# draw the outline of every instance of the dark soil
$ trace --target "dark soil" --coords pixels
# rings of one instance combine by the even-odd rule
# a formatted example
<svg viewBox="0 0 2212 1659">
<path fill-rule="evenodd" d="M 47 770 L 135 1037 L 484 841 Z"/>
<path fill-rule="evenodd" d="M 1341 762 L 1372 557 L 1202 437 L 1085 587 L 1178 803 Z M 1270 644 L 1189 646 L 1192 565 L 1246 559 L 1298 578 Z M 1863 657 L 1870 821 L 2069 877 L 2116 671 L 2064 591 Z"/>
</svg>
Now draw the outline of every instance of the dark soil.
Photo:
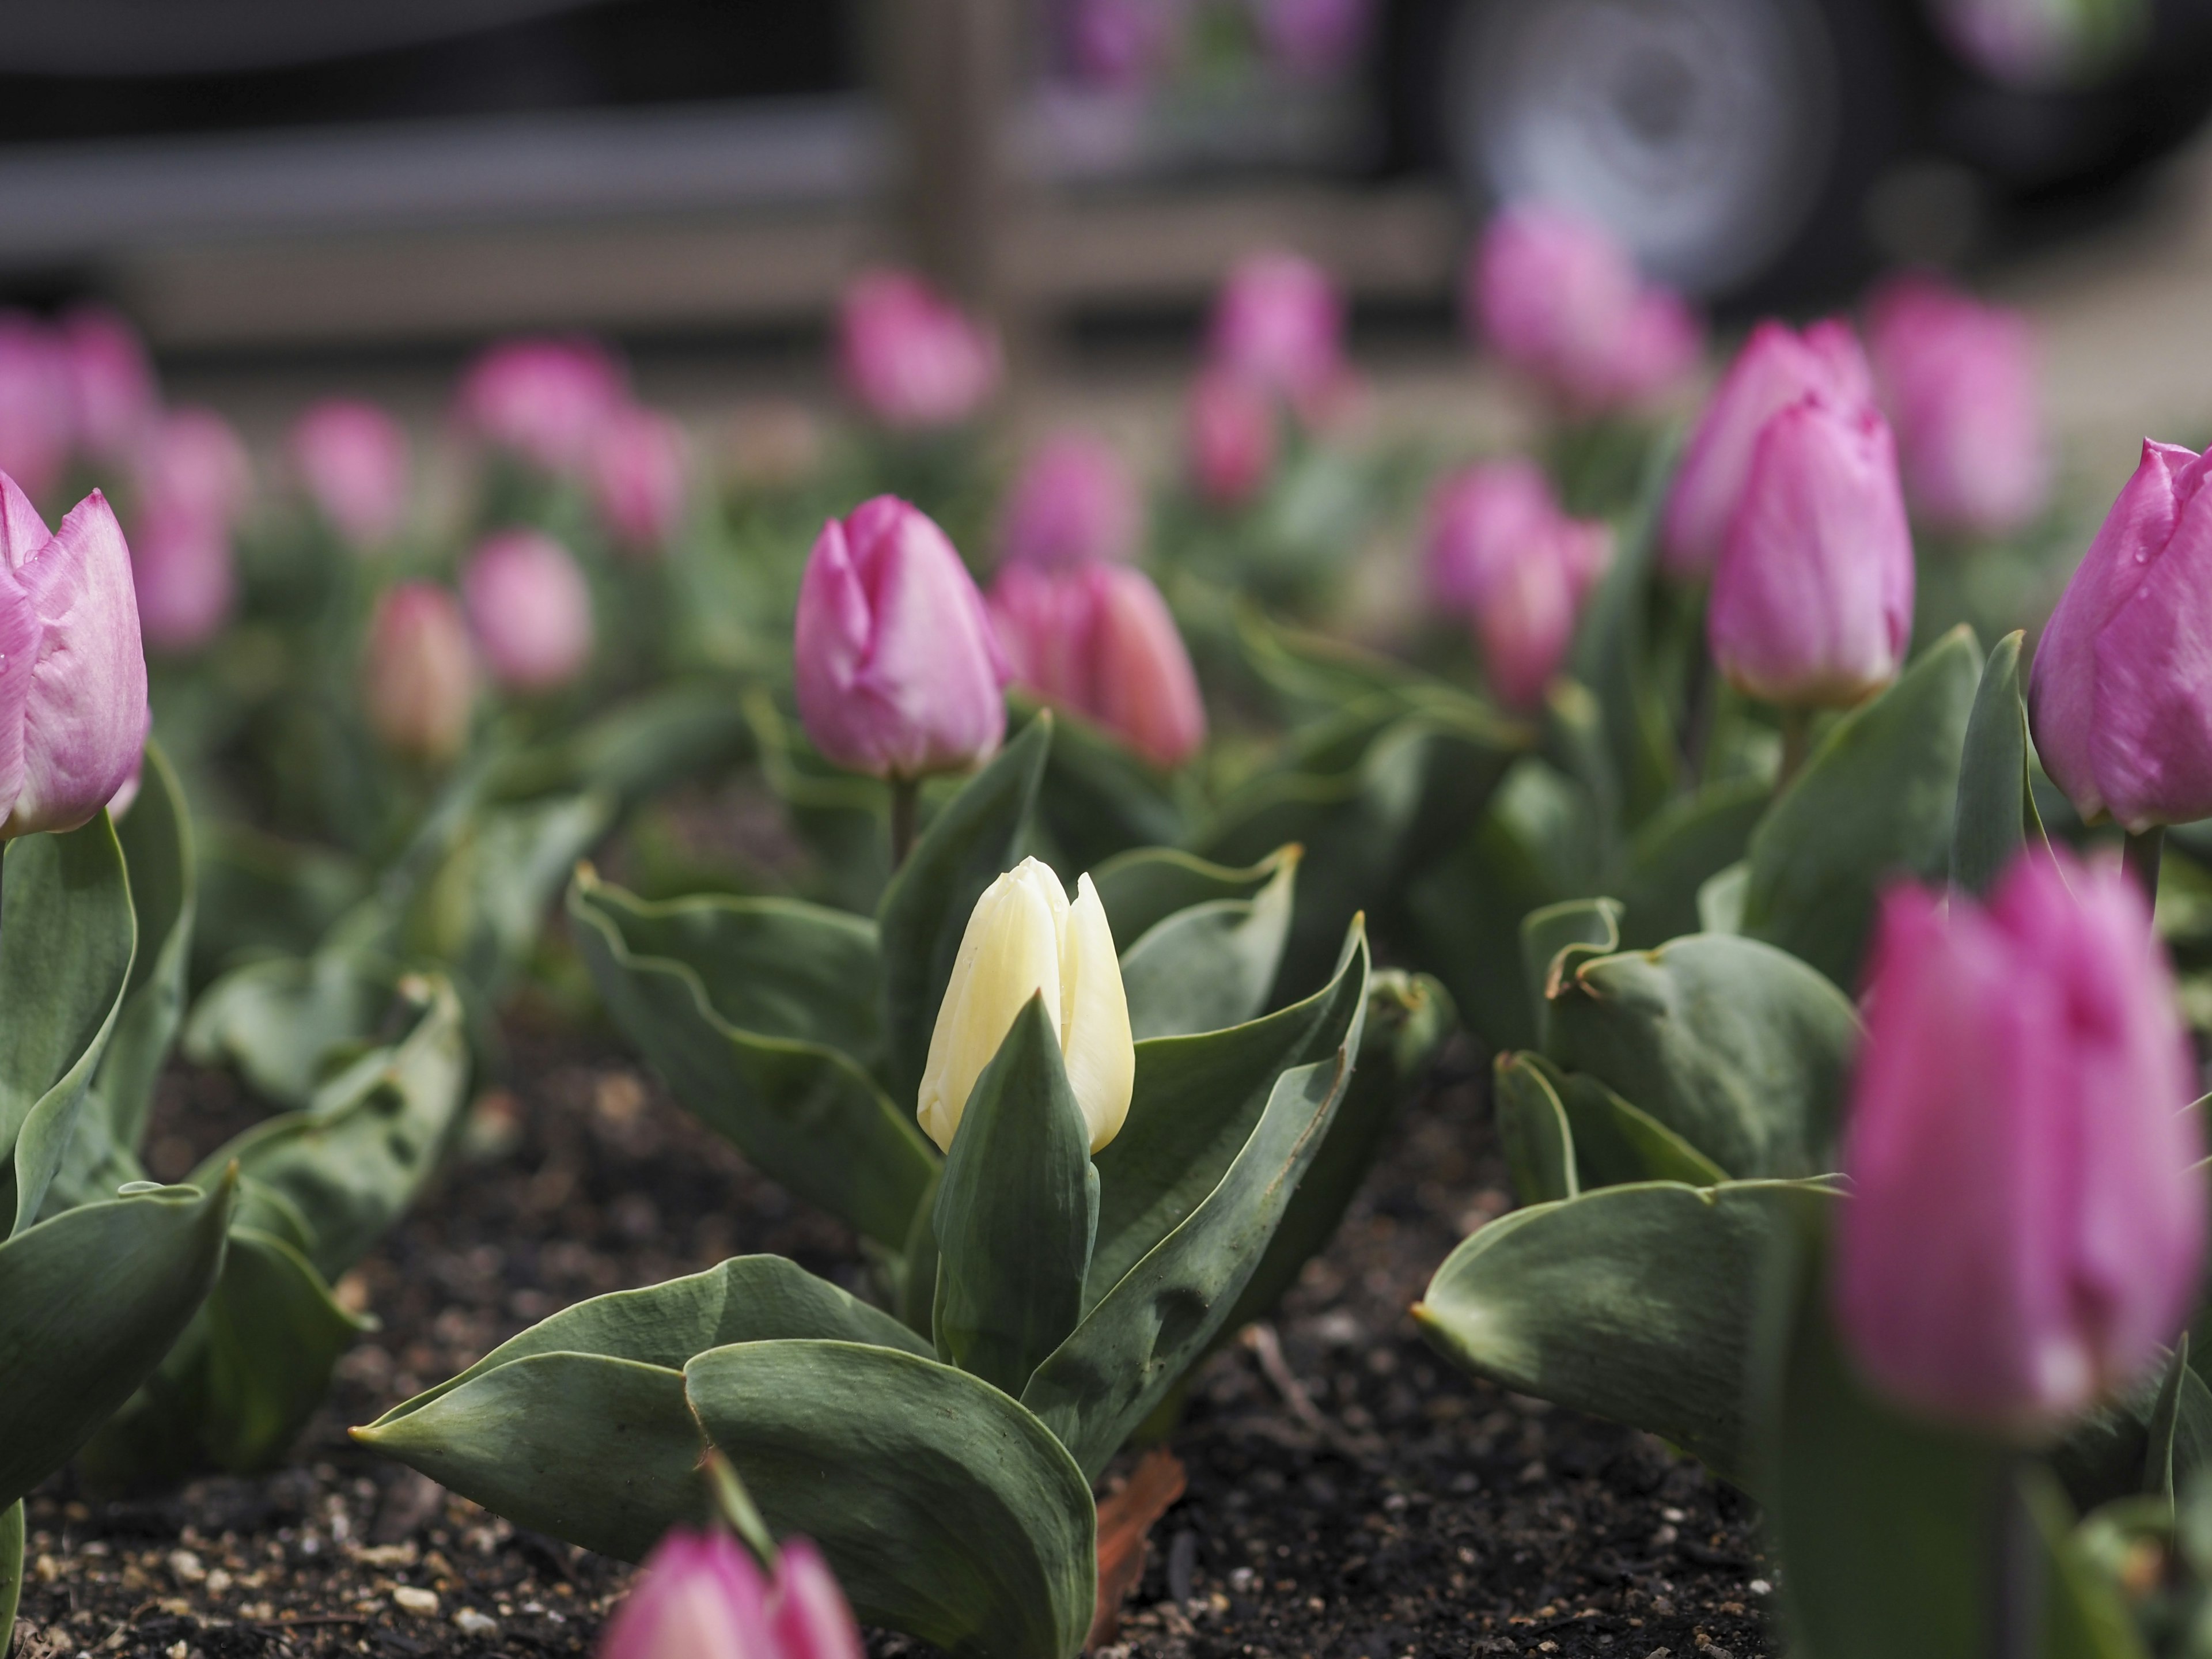
<svg viewBox="0 0 2212 1659">
<path fill-rule="evenodd" d="M 1409 1655 L 1522 1654 L 1727 1659 L 1780 1651 L 1760 1616 L 1771 1589 L 1749 1504 L 1650 1438 L 1462 1378 L 1423 1346 L 1405 1311 L 1452 1244 L 1510 1202 L 1486 1112 L 1466 1067 L 1419 1103 L 1330 1250 L 1312 1264 L 1274 1325 L 1254 1328 L 1205 1367 L 1175 1441 L 1189 1489 L 1158 1524 L 1113 1659 L 1401 1659 Z M 700 1269 L 736 1252 L 778 1251 L 857 1291 L 867 1274 L 851 1236 L 788 1198 L 684 1114 L 611 1042 L 584 1039 L 513 1022 L 514 1087 L 479 1106 L 466 1158 L 340 1290 L 383 1322 L 344 1360 L 334 1395 L 283 1470 L 118 1501 L 77 1491 L 64 1475 L 30 1501 L 27 1576 L 15 1659 L 131 1653 L 197 1656 L 586 1653 L 629 1568 L 524 1530 L 352 1446 L 343 1431 L 468 1364 L 504 1337 L 575 1299 Z M 174 1175 L 252 1115 L 223 1077 L 180 1071 L 166 1082 L 152 1146 L 155 1174 Z M 921 1651 L 904 1638 L 877 1637 L 881 1659 Z"/>
</svg>

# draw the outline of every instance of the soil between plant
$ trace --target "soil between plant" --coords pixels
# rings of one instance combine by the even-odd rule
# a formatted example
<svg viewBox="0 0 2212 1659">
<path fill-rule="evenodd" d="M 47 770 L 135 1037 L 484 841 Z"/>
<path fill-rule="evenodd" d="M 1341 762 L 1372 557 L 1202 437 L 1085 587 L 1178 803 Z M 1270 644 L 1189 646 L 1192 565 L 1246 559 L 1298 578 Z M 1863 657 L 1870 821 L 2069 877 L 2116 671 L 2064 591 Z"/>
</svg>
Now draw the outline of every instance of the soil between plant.
<svg viewBox="0 0 2212 1659">
<path fill-rule="evenodd" d="M 1461 1377 L 1422 1344 L 1406 1310 L 1458 1238 L 1509 1206 L 1506 1178 L 1470 1057 L 1460 1050 L 1408 1115 L 1340 1233 L 1277 1316 L 1207 1362 L 1171 1445 L 1188 1468 L 1188 1491 L 1158 1523 L 1110 1659 L 1404 1659 L 1404 1656 L 1533 1654 L 1632 1659 L 1743 1659 L 1781 1651 L 1761 1616 L 1772 1592 L 1752 1504 L 1653 1439 Z M 463 1159 L 339 1290 L 382 1322 L 343 1360 L 336 1389 L 283 1469 L 118 1498 L 81 1491 L 65 1474 L 30 1499 L 27 1580 L 14 1659 L 116 1654 L 197 1656 L 586 1654 L 631 1570 L 507 1522 L 349 1443 L 343 1434 L 562 1306 L 597 1292 L 649 1284 L 748 1251 L 775 1251 L 858 1291 L 868 1273 L 849 1232 L 788 1197 L 683 1111 L 611 1036 L 583 1036 L 523 1014 L 509 1021 L 513 1086 L 480 1103 Z M 224 1075 L 178 1068 L 164 1081 L 149 1146 L 154 1174 L 170 1179 L 259 1113 Z M 878 1659 L 926 1653 L 916 1642 L 876 1633 Z"/>
</svg>

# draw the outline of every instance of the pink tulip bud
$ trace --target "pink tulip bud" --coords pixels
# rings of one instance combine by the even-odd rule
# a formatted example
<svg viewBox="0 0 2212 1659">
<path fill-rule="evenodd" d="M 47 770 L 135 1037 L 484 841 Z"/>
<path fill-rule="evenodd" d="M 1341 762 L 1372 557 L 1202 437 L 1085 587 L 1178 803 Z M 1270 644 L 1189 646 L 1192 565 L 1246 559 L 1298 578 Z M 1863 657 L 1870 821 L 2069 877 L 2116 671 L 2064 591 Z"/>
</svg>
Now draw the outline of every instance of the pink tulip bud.
<svg viewBox="0 0 2212 1659">
<path fill-rule="evenodd" d="M 227 420 L 210 409 L 188 406 L 167 411 L 148 428 L 135 458 L 135 483 L 139 513 L 149 520 L 181 518 L 230 530 L 245 514 L 253 490 L 252 471 L 246 447 Z"/>
<path fill-rule="evenodd" d="M 369 726 L 381 742 L 396 753 L 433 764 L 448 762 L 460 752 L 468 738 L 476 684 L 473 652 L 459 605 L 449 591 L 432 582 L 410 580 L 385 592 L 371 621 L 364 663 L 364 703 Z"/>
<path fill-rule="evenodd" d="M 1849 325 L 1833 319 L 1814 324 L 1801 335 L 1771 319 L 1758 325 L 1721 382 L 1699 419 L 1670 491 L 1662 518 L 1662 568 L 1679 580 L 1702 580 L 1711 576 L 1751 471 L 1753 454 L 1766 423 L 1779 412 L 1815 392 L 1842 410 L 1873 405 L 1872 373 Z"/>
<path fill-rule="evenodd" d="M 1316 80 L 1341 76 L 1355 67 L 1367 38 L 1374 8 L 1373 0 L 1251 0 L 1254 18 L 1263 46 L 1271 59 L 1297 78 Z"/>
<path fill-rule="evenodd" d="M 1455 611 L 1472 612 L 1495 572 L 1546 538 L 1561 512 L 1547 477 L 1534 461 L 1516 457 L 1469 466 L 1443 479 L 1431 498 L 1424 540 L 1425 586 L 1435 603 Z"/>
<path fill-rule="evenodd" d="M 683 429 L 670 417 L 642 406 L 629 405 L 614 413 L 600 434 L 592 454 L 591 481 L 599 514 L 620 549 L 635 556 L 652 556 L 666 547 L 683 526 L 689 491 L 686 446 Z"/>
<path fill-rule="evenodd" d="M 75 399 L 68 358 L 54 330 L 27 313 L 0 312 L 0 468 L 31 494 L 42 495 L 58 483 L 68 458 L 76 422 Z"/>
<path fill-rule="evenodd" d="M 1216 507 L 1232 508 L 1247 504 L 1262 489 L 1275 468 L 1278 443 L 1277 417 L 1271 398 L 1240 375 L 1218 368 L 1203 372 L 1193 384 L 1186 412 L 1186 440 L 1193 482 L 1202 499 Z"/>
<path fill-rule="evenodd" d="M 865 1650 L 855 1620 L 840 1585 L 811 1540 L 793 1537 L 781 1543 L 768 1616 L 776 1647 L 775 1659 L 862 1659 Z"/>
<path fill-rule="evenodd" d="M 2179 446 L 2145 441 L 2139 466 L 2118 498 L 2043 631 L 2033 666 L 2027 701 L 2036 747 L 2045 769 L 2088 820 L 2111 816 L 2133 831 L 2212 816 L 2212 680 L 2207 677 L 2204 639 L 2212 629 L 2212 492 L 2203 488 L 2211 461 Z"/>
<path fill-rule="evenodd" d="M 595 641 L 592 596 L 584 575 L 566 548 L 538 531 L 518 529 L 501 532 L 485 539 L 471 555 L 462 574 L 462 591 L 469 624 L 492 677 L 507 689 L 526 692 L 544 692 L 574 682 L 588 665 Z"/>
<path fill-rule="evenodd" d="M 73 308 L 61 319 L 62 344 L 71 381 L 74 430 L 77 445 L 95 456 L 112 460 L 127 457 L 158 416 L 160 404 L 156 380 L 141 337 L 127 320 L 102 307 L 86 305 Z"/>
<path fill-rule="evenodd" d="M 44 830 L 68 830 L 87 822 L 121 790 L 139 766 L 149 723 L 146 672 L 128 548 L 106 500 L 96 491 L 78 504 L 52 533 L 14 479 L 0 475 L 0 839 Z"/>
<path fill-rule="evenodd" d="M 1065 568 L 1092 562 L 1121 562 L 1132 556 L 1140 532 L 1143 507 L 1133 480 L 1113 449 L 1102 441 L 1080 432 L 1067 432 L 1048 438 L 1032 455 L 1008 493 L 999 528 L 1002 562 Z"/>
<path fill-rule="evenodd" d="M 1645 404 L 1681 384 L 1695 368 L 1702 347 L 1702 330 L 1678 295 L 1644 283 L 1628 253 L 1603 227 L 1565 209 L 1533 200 L 1506 208 L 1487 227 L 1468 270 L 1468 305 L 1486 341 L 1506 362 L 1577 414 L 1588 416 Z"/>
<path fill-rule="evenodd" d="M 410 465 L 407 435 L 397 421 L 378 405 L 361 400 L 332 398 L 314 404 L 296 421 L 287 441 L 291 467 L 324 520 L 357 550 L 388 544 L 404 526 L 409 505 Z"/>
<path fill-rule="evenodd" d="M 882 495 L 826 524 L 811 550 L 799 595 L 794 635 L 794 680 L 799 711 L 812 742 L 833 763 L 853 770 L 904 780 L 974 767 L 996 751 L 1004 733 L 1006 666 L 978 592 L 953 546 L 933 521 L 903 501 Z"/>
<path fill-rule="evenodd" d="M 483 352 L 465 372 L 456 396 L 455 417 L 462 430 L 520 457 L 546 472 L 570 475 L 584 465 L 604 422 L 629 400 L 625 372 L 604 347 L 586 338 L 533 337 L 501 342 Z"/>
<path fill-rule="evenodd" d="M 1814 396 L 1772 417 L 1762 434 L 1715 575 L 1707 617 L 1708 639 L 1715 660 L 1731 684 L 1748 695 L 1789 707 L 1849 706 L 1894 679 L 1909 644 L 1914 597 L 1914 554 L 1897 475 L 1893 440 L 1879 414 L 1868 407 L 1847 411 Z"/>
<path fill-rule="evenodd" d="M 678 1527 L 671 1530 L 647 1559 L 638 1582 L 605 1627 L 599 1650 L 600 1659 L 804 1659 L 800 1650 L 787 1647 L 780 1632 L 770 1630 L 768 1589 L 752 1558 L 734 1540 L 720 1532 L 701 1533 Z"/>
<path fill-rule="evenodd" d="M 2051 490 L 2051 454 L 2040 416 L 2037 354 L 2029 323 L 2021 313 L 1988 306 L 1925 277 L 1902 277 L 1878 294 L 1869 312 L 1869 345 L 1877 386 L 1897 434 L 1907 501 L 1924 523 L 1945 529 L 1992 536 L 2018 529 L 2039 515 Z"/>
<path fill-rule="evenodd" d="M 129 550 L 136 605 L 146 643 L 158 652 L 179 656 L 199 650 L 220 632 L 231 614 L 237 586 L 230 531 L 220 521 L 194 511 L 158 507 L 137 518 Z"/>
<path fill-rule="evenodd" d="M 1063 11 L 1061 30 L 1066 61 L 1078 80 L 1091 85 L 1132 90 L 1148 84 L 1173 61 L 1180 45 L 1189 0 L 1069 0 Z"/>
<path fill-rule="evenodd" d="M 846 388 L 872 419 L 894 430 L 919 431 L 956 426 L 975 416 L 999 388 L 1002 368 L 997 337 L 911 272 L 878 270 L 854 278 L 844 293 L 839 316 L 839 365 Z"/>
<path fill-rule="evenodd" d="M 1248 256 L 1232 269 L 1217 297 L 1209 325 L 1207 353 L 1210 364 L 1285 400 L 1310 423 L 1317 420 L 1341 400 L 1352 374 L 1344 352 L 1345 309 L 1343 300 L 1325 270 L 1303 256 L 1276 250 Z"/>
<path fill-rule="evenodd" d="M 1189 657 L 1170 611 L 1148 576 L 1130 566 L 1097 564 L 1056 571 L 1016 564 L 1002 571 L 989 597 L 992 619 L 1018 684 L 1036 696 L 1084 715 L 1105 727 L 1151 763 L 1165 770 L 1182 764 L 1202 746 L 1207 728 L 1204 707 Z"/>
<path fill-rule="evenodd" d="M 2185 1108 L 2196 1088 L 2174 988 L 2140 892 L 2116 866 L 2088 867 L 2036 851 L 2023 854 L 1999 883 L 1988 908 L 1904 885 L 1885 897 L 1872 960 L 1864 1038 L 1841 1159 L 1850 1184 L 1836 1242 L 1834 1305 L 1840 1330 L 1867 1377 L 1903 1403 L 1936 1415 L 2013 1432 L 2045 1431 L 2132 1380 L 2187 1319 L 2198 1279 L 2207 1229 L 2201 1131 Z"/>
<path fill-rule="evenodd" d="M 1014 684 L 1040 700 L 1090 714 L 1094 713 L 1096 602 L 1093 590 L 1081 569 L 1056 570 L 1032 565 L 1010 564 L 1000 570 L 987 599 L 988 611 Z"/>
</svg>

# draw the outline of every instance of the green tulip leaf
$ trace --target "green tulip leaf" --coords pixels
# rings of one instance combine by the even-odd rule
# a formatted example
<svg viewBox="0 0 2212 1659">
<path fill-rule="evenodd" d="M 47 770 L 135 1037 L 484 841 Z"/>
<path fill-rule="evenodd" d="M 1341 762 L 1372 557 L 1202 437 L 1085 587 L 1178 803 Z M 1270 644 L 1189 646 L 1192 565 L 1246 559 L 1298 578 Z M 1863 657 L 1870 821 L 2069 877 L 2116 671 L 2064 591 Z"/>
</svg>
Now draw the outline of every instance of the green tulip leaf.
<svg viewBox="0 0 2212 1659">
<path fill-rule="evenodd" d="M 191 963 L 194 982 L 214 981 L 234 969 L 269 956 L 304 957 L 370 894 L 371 877 L 357 860 L 324 847 L 289 842 L 245 825 L 202 818 L 194 827 L 199 846 L 195 880 L 198 890 Z"/>
<path fill-rule="evenodd" d="M 1170 847 L 1148 847 L 1125 852 L 1097 866 L 1090 871 L 1114 936 L 1124 950 L 1176 914 L 1210 902 L 1255 899 L 1302 857 L 1303 849 L 1294 845 L 1283 846 L 1249 867 L 1231 869 Z"/>
<path fill-rule="evenodd" d="M 1226 1028 L 1250 1021 L 1263 1009 L 1280 968 L 1293 915 L 1298 850 L 1295 847 L 1280 850 L 1272 860 L 1274 874 L 1251 898 L 1218 898 L 1196 902 L 1154 923 L 1123 948 L 1120 963 L 1133 1033 L 1137 1039 L 1189 1035 Z"/>
<path fill-rule="evenodd" d="M 1098 1217 L 1099 1177 L 1089 1158 L 1090 1130 L 1062 1064 L 1055 1018 L 1039 992 L 1028 1000 L 969 1094 L 935 1196 L 933 1227 L 939 1261 L 933 1330 L 939 1357 L 1015 1396 L 1041 1359 L 1065 1339 L 1079 1317 Z"/>
<path fill-rule="evenodd" d="M 182 1019 L 194 915 L 197 869 L 189 811 L 173 769 L 158 745 L 149 744 L 139 793 L 116 830 L 127 869 L 138 942 L 124 1000 L 93 1086 L 106 1107 L 107 1131 L 118 1146 L 135 1149 L 142 1138 L 155 1084 Z"/>
<path fill-rule="evenodd" d="M 764 686 L 754 686 L 739 701 L 753 735 L 763 779 L 782 805 L 793 830 L 813 854 L 816 896 L 854 912 L 874 913 L 890 878 L 886 824 L 888 793 L 882 781 L 836 769 L 813 750 L 794 720 L 787 716 Z"/>
<path fill-rule="evenodd" d="M 729 684 L 708 678 L 669 684 L 633 698 L 550 743 L 538 744 L 502 757 L 489 784 L 495 798 L 515 801 L 567 791 L 594 792 L 629 805 L 739 760 L 754 749 L 752 732 L 739 696 Z"/>
<path fill-rule="evenodd" d="M 1576 1191 L 1647 1182 L 1673 1182 L 1703 1188 L 1729 1181 L 1731 1175 L 1676 1133 L 1587 1073 L 1564 1072 L 1541 1055 L 1528 1055 L 1528 1064 L 1542 1073 L 1567 1122 L 1577 1168 Z"/>
<path fill-rule="evenodd" d="M 2025 843 L 2043 839 L 2033 796 L 2030 743 L 2021 685 L 2022 633 L 2016 631 L 1998 641 L 1985 665 L 1967 721 L 1959 776 L 1950 864 L 1951 884 L 1966 892 L 1984 896 Z"/>
<path fill-rule="evenodd" d="M 1078 715 L 1055 710 L 1055 728 L 1036 811 L 1042 830 L 1061 860 L 1074 871 L 1089 870 L 1129 849 L 1173 845 L 1186 834 L 1185 817 L 1169 780 L 1108 732 Z"/>
<path fill-rule="evenodd" d="M 840 1217 L 863 1234 L 895 1249 L 904 1246 L 917 1208 L 936 1171 L 939 1158 L 914 1121 L 912 1108 L 896 1106 L 859 1060 L 839 1047 L 793 1036 L 744 1030 L 720 1013 L 700 969 L 686 959 L 634 952 L 625 932 L 631 921 L 659 913 L 664 922 L 651 941 L 666 949 L 708 935 L 725 940 L 737 935 L 763 958 L 780 947 L 810 953 L 792 972 L 793 984 L 809 984 L 859 960 L 858 937 L 842 923 L 792 903 L 717 911 L 720 901 L 680 901 L 670 907 L 647 906 L 605 887 L 588 870 L 580 873 L 568 901 L 573 935 L 611 1017 L 669 1082 L 686 1106 L 798 1196 Z M 823 1028 L 825 1004 L 782 1000 L 764 987 L 747 991 L 743 1011 Z M 729 996 L 738 970 L 716 969 L 717 981 Z"/>
<path fill-rule="evenodd" d="M 349 925 L 334 940 L 308 957 L 264 959 L 234 968 L 202 992 L 187 1018 L 183 1042 L 185 1054 L 195 1065 L 234 1066 L 257 1094 L 289 1107 L 304 1107 L 326 1077 L 331 1058 L 363 1046 L 391 999 L 397 968 L 380 951 L 359 942 Z M 365 909 L 349 923 L 374 921 Z"/>
<path fill-rule="evenodd" d="M 613 824 L 618 803 L 611 794 L 587 792 L 501 806 L 481 806 L 461 818 L 437 863 L 416 890 L 399 934 L 411 954 L 428 957 L 452 970 L 458 984 L 483 1001 L 495 1001 L 528 960 L 552 904 L 573 868 Z"/>
<path fill-rule="evenodd" d="M 1647 948 L 1702 928 L 1698 897 L 1706 883 L 1744 858 L 1750 835 L 1766 810 L 1771 795 L 1763 779 L 1737 777 L 1714 782 L 1694 794 L 1679 797 L 1655 812 L 1629 843 L 1621 892 L 1624 902 L 1623 943 L 1630 948 Z"/>
<path fill-rule="evenodd" d="M 24 1511 L 21 1498 L 0 1511 L 0 1653 L 13 1652 L 13 1632 L 21 1589 L 25 1535 Z"/>
<path fill-rule="evenodd" d="M 1940 639 L 1885 693 L 1836 720 L 1750 836 L 1742 929 L 1812 963 L 1840 987 L 1855 987 L 1881 886 L 1903 875 L 1938 882 L 1948 874 L 1966 731 L 1981 676 L 1981 656 L 1971 630 L 1962 625 Z"/>
<path fill-rule="evenodd" d="M 1523 1052 L 1498 1054 L 1493 1066 L 1493 1093 L 1499 1138 L 1516 1194 L 1524 1206 L 1574 1198 L 1580 1191 L 1572 1131 L 1548 1067 L 1537 1064 L 1537 1056 Z"/>
<path fill-rule="evenodd" d="M 2171 1500 L 2212 1461 L 2212 1388 L 2208 1388 L 2190 1361 L 2191 1337 L 2185 1333 L 2180 1336 L 2160 1386 L 2148 1427 L 2142 1489 Z"/>
<path fill-rule="evenodd" d="M 1622 907 L 1618 901 L 1603 897 L 1571 900 L 1532 910 L 1522 919 L 1520 929 L 1520 955 L 1522 970 L 1539 1031 L 1546 1029 L 1554 973 L 1570 976 L 1583 960 L 1613 954 L 1620 950 Z"/>
</svg>

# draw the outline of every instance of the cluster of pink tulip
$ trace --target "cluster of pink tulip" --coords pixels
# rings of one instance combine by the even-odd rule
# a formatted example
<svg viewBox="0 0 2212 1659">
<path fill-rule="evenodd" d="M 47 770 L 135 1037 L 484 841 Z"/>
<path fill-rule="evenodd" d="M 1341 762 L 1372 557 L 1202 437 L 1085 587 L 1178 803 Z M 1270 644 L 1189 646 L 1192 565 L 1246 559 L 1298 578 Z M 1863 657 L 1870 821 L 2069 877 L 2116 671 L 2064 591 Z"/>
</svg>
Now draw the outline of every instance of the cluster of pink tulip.
<svg viewBox="0 0 2212 1659">
<path fill-rule="evenodd" d="M 752 1556 L 726 1533 L 677 1529 L 667 1535 L 644 1564 L 641 1580 L 610 1622 L 599 1644 L 601 1659 L 860 1659 L 866 1649 L 842 1591 L 818 1551 L 805 1539 L 792 1539 L 781 1545 L 772 1580 L 763 1574 Z"/>
<path fill-rule="evenodd" d="M 1230 271 L 1209 319 L 1202 366 L 1188 392 L 1185 428 L 1191 483 L 1204 502 L 1223 510 L 1247 505 L 1259 495 L 1275 472 L 1285 413 L 1307 432 L 1326 430 L 1359 399 L 1359 383 L 1345 350 L 1346 315 L 1343 298 L 1322 269 L 1301 255 L 1271 251 L 1248 257 Z"/>
</svg>

